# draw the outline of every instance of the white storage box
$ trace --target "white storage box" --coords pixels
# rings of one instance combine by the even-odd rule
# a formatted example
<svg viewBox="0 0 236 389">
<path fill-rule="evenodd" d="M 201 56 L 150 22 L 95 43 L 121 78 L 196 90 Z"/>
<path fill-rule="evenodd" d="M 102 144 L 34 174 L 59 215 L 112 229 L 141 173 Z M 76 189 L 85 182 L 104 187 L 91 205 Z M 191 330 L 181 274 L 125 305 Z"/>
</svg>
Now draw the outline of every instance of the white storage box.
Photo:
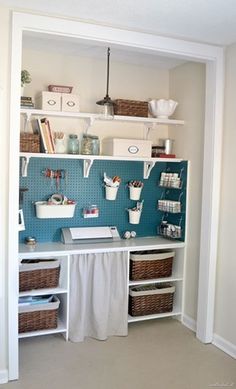
<svg viewBox="0 0 236 389">
<path fill-rule="evenodd" d="M 61 109 L 61 93 L 58 93 L 46 91 L 42 91 L 36 98 L 35 100 L 35 104 L 37 109 L 47 110 L 56 111 L 60 111 Z"/>
<path fill-rule="evenodd" d="M 112 138 L 108 138 L 103 140 L 103 155 L 121 156 L 126 157 L 128 156 L 133 157 L 151 157 L 152 145 L 152 141 L 148 140 L 134 139 Z"/>
<path fill-rule="evenodd" d="M 61 96 L 61 107 L 62 111 L 71 112 L 79 112 L 79 99 L 78 95 L 68 93 L 62 93 Z"/>
<path fill-rule="evenodd" d="M 36 214 L 37 218 L 72 218 L 74 215 L 75 208 L 76 204 L 58 205 L 51 205 L 46 203 L 48 202 L 40 201 L 35 203 L 36 209 Z"/>
</svg>

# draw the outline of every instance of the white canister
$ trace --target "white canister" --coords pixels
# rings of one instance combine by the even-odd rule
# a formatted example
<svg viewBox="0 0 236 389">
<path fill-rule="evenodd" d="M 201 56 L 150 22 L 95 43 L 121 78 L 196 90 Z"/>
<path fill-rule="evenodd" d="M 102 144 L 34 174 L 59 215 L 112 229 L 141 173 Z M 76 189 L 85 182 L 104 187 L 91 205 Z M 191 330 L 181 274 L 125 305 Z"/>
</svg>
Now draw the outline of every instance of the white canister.
<svg viewBox="0 0 236 389">
<path fill-rule="evenodd" d="M 173 148 L 174 140 L 172 139 L 165 139 L 164 142 L 165 150 L 165 154 L 172 154 L 173 150 Z"/>
<path fill-rule="evenodd" d="M 139 224 L 140 220 L 141 212 L 136 210 L 129 209 L 128 211 L 129 213 L 129 223 L 132 224 Z"/>
<path fill-rule="evenodd" d="M 113 187 L 105 186 L 105 196 L 107 200 L 116 200 L 117 193 L 118 191 L 118 187 Z"/>
<path fill-rule="evenodd" d="M 129 186 L 130 199 L 133 200 L 139 200 L 141 195 L 142 187 L 137 187 Z"/>
<path fill-rule="evenodd" d="M 60 154 L 67 153 L 67 146 L 66 146 L 64 138 L 60 139 L 62 138 L 57 138 L 54 140 L 55 144 L 55 153 Z"/>
</svg>

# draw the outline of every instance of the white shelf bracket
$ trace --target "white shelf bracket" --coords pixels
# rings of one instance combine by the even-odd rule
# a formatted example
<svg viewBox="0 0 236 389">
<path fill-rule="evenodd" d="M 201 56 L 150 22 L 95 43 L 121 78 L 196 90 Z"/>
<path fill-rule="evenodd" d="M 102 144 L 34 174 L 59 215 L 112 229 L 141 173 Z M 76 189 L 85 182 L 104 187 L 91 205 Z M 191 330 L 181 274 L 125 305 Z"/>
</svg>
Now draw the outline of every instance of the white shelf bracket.
<svg viewBox="0 0 236 389">
<path fill-rule="evenodd" d="M 148 123 L 146 124 L 145 125 L 145 130 L 146 134 L 145 135 L 145 139 L 148 140 L 149 138 L 150 131 L 154 128 L 154 123 Z"/>
<path fill-rule="evenodd" d="M 151 171 L 155 165 L 155 162 L 153 161 L 144 161 L 144 165 L 143 176 L 144 179 L 148 179 L 150 175 Z"/>
<path fill-rule="evenodd" d="M 28 171 L 28 166 L 30 158 L 31 157 L 27 157 L 23 156 L 25 157 L 21 157 L 21 176 L 23 177 L 27 177 Z"/>
<path fill-rule="evenodd" d="M 94 160 L 92 159 L 84 159 L 83 162 L 83 176 L 84 178 L 88 178 L 89 176 L 90 170 L 93 164 Z"/>
<path fill-rule="evenodd" d="M 95 121 L 95 117 L 94 116 L 90 116 L 90 117 L 86 119 L 87 125 L 86 130 L 85 128 L 85 133 L 87 134 L 89 129 L 93 126 Z"/>
<path fill-rule="evenodd" d="M 25 116 L 24 119 L 24 132 L 27 132 L 28 128 L 28 125 L 30 121 L 31 117 L 31 112 L 27 112 L 23 115 Z"/>
</svg>

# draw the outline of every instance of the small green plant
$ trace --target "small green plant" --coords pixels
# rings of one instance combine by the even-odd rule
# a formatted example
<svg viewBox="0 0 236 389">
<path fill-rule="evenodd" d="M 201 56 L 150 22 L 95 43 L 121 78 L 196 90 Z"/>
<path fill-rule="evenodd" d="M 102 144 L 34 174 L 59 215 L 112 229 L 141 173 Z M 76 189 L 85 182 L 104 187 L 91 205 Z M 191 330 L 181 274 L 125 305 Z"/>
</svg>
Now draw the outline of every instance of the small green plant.
<svg viewBox="0 0 236 389">
<path fill-rule="evenodd" d="M 24 84 L 29 84 L 31 81 L 32 80 L 30 74 L 27 70 L 22 70 L 21 73 L 21 87 L 23 87 L 26 85 Z"/>
</svg>

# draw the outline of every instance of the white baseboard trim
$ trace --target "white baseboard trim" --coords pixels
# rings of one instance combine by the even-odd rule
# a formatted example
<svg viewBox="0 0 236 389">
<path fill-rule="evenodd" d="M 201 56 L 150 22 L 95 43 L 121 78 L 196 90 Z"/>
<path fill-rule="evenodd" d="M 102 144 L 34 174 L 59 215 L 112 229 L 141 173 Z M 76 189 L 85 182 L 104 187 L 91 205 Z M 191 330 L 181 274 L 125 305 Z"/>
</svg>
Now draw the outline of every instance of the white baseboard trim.
<svg viewBox="0 0 236 389">
<path fill-rule="evenodd" d="M 187 315 L 184 314 L 182 319 L 182 323 L 188 328 L 194 332 L 196 332 L 196 321 Z"/>
<path fill-rule="evenodd" d="M 226 340 L 220 336 L 216 334 L 214 334 L 213 337 L 212 344 L 223 351 L 227 354 L 236 359 L 236 346 L 230 342 Z M 194 332 L 196 332 L 196 321 L 187 315 L 183 315 L 182 322 L 185 326 Z"/>
<path fill-rule="evenodd" d="M 214 345 L 235 359 L 236 359 L 236 345 L 228 341 L 220 336 L 216 334 L 214 334 L 212 344 Z"/>
<path fill-rule="evenodd" d="M 4 384 L 8 382 L 8 371 L 6 370 L 0 370 L 0 384 Z"/>
</svg>

